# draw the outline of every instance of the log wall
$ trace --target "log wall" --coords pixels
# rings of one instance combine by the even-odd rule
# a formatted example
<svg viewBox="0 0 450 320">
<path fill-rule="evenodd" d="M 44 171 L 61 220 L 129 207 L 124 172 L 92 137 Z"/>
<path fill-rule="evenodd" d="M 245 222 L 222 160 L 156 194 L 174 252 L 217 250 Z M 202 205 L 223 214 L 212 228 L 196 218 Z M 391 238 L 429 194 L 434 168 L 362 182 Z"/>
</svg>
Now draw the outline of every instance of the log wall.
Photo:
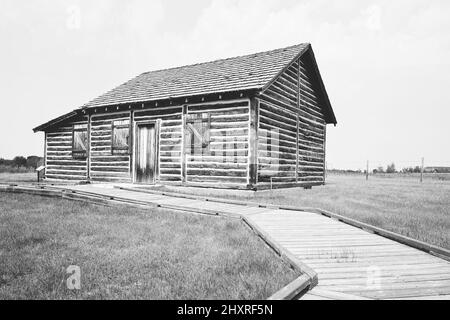
<svg viewBox="0 0 450 320">
<path fill-rule="evenodd" d="M 249 128 L 250 124 L 249 117 L 249 99 L 240 101 L 233 101 L 196 105 L 189 105 L 187 108 L 187 116 L 199 113 L 208 113 L 210 116 L 210 141 L 207 153 L 202 155 L 192 154 L 185 148 L 186 169 L 186 183 L 202 183 L 214 185 L 221 184 L 218 186 L 234 185 L 247 186 L 249 179 L 248 175 L 249 169 Z"/>
<path fill-rule="evenodd" d="M 324 116 L 316 96 L 309 71 L 305 69 L 302 58 L 290 65 L 257 99 L 258 103 L 258 159 L 257 186 L 272 184 L 275 186 L 300 184 L 301 185 L 311 185 L 324 183 L 325 135 L 325 125 Z"/>
<path fill-rule="evenodd" d="M 312 83 L 312 78 L 311 71 L 306 69 L 304 63 L 301 58 L 300 63 L 300 89 L 299 93 L 300 97 L 299 124 L 299 181 L 311 183 L 324 183 L 325 157 L 325 149 L 326 123 L 324 119 L 324 115 Z"/>
<path fill-rule="evenodd" d="M 128 112 L 124 112 L 101 114 L 91 116 L 90 133 L 90 177 L 92 182 L 120 182 L 131 183 L 131 173 L 130 154 L 112 154 L 112 129 L 114 121 L 131 121 L 131 113 L 129 110 Z"/>
<path fill-rule="evenodd" d="M 73 125 L 88 125 L 88 117 L 80 117 L 70 122 L 63 122 L 57 127 L 49 129 L 46 133 L 45 150 L 45 166 L 46 164 L 45 177 L 47 181 L 55 181 L 62 180 L 76 182 L 82 182 L 87 180 L 88 166 L 87 159 L 74 159 L 72 156 L 73 130 Z"/>
</svg>

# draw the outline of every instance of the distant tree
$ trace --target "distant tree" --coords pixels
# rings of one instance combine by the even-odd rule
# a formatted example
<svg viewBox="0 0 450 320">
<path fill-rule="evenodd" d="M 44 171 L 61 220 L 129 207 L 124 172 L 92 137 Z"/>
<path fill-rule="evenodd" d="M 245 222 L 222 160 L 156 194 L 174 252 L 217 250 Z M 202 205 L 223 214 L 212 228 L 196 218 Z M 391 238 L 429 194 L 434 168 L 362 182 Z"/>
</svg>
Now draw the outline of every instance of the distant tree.
<svg viewBox="0 0 450 320">
<path fill-rule="evenodd" d="M 388 164 L 386 171 L 386 173 L 394 173 L 398 172 L 396 170 L 395 164 L 393 163 L 389 165 Z"/>
<path fill-rule="evenodd" d="M 420 173 L 421 172 L 421 168 L 418 166 L 416 166 L 413 171 L 415 173 Z"/>
<path fill-rule="evenodd" d="M 35 169 L 38 167 L 38 164 L 40 160 L 40 157 L 36 156 L 29 156 L 28 158 L 27 156 L 26 165 L 27 167 L 31 167 Z"/>
<path fill-rule="evenodd" d="M 414 168 L 410 167 L 405 167 L 407 168 L 404 168 L 400 171 L 403 173 L 412 173 L 414 172 Z"/>
<path fill-rule="evenodd" d="M 13 160 L 12 162 L 14 166 L 17 166 L 18 168 L 22 167 L 26 167 L 27 165 L 27 159 L 22 156 L 16 156 Z"/>
</svg>

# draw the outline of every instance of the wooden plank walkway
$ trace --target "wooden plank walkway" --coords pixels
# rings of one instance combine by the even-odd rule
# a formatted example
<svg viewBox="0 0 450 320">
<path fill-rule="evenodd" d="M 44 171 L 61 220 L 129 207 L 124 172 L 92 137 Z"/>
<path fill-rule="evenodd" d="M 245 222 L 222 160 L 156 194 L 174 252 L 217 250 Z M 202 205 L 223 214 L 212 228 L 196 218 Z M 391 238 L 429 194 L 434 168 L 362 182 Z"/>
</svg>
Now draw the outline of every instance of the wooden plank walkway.
<svg viewBox="0 0 450 320">
<path fill-rule="evenodd" d="M 291 252 L 318 273 L 319 284 L 302 298 L 309 299 L 354 299 L 358 297 L 374 299 L 404 299 L 408 298 L 421 299 L 431 298 L 450 299 L 450 262 L 413 248 L 354 227 L 314 213 L 274 210 L 273 212 L 254 215 L 250 218 L 269 234 L 272 238 Z"/>
<path fill-rule="evenodd" d="M 99 185 L 64 186 L 73 190 L 99 193 L 113 197 L 118 197 L 161 204 L 181 206 L 191 209 L 217 211 L 243 215 L 263 230 L 274 240 L 318 273 L 319 285 L 302 297 L 306 299 L 450 299 L 450 262 L 419 250 L 315 213 L 276 209 L 263 208 L 173 197 L 164 195 L 143 193 L 111 188 Z"/>
</svg>

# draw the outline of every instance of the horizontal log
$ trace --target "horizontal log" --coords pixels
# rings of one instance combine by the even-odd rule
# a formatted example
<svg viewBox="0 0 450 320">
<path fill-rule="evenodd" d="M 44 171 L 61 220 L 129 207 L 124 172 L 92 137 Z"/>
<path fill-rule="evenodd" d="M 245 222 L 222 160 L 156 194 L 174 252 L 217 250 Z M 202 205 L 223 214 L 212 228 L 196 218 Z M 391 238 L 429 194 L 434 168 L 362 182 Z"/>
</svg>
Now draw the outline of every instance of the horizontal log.
<svg viewBox="0 0 450 320">
<path fill-rule="evenodd" d="M 235 170 L 231 169 L 223 170 L 213 168 L 203 169 L 193 169 L 188 166 L 187 171 L 187 175 L 190 176 L 206 176 L 211 177 L 209 176 L 218 177 L 247 177 L 247 171 L 245 170 Z"/>
<path fill-rule="evenodd" d="M 62 165 L 47 165 L 46 168 L 47 171 L 55 171 L 62 170 L 79 171 L 86 172 L 87 168 L 87 166 L 85 165 L 76 166 Z"/>
<path fill-rule="evenodd" d="M 160 168 L 160 174 L 163 175 L 181 175 L 181 169 L 172 169 Z"/>
<path fill-rule="evenodd" d="M 258 175 L 258 183 L 263 182 L 271 182 L 271 177 L 273 183 L 279 182 L 286 183 L 294 183 L 296 182 L 296 178 L 294 177 L 283 177 L 266 175 L 262 176 L 263 175 Z"/>
<path fill-rule="evenodd" d="M 108 136 L 99 136 L 91 137 L 91 142 L 102 142 L 106 141 L 111 142 L 112 140 L 112 136 L 110 135 L 106 135 Z"/>
<path fill-rule="evenodd" d="M 287 103 L 288 103 L 293 106 L 298 106 L 298 100 L 296 95 L 292 95 L 279 88 L 279 87 L 275 85 L 271 85 L 266 91 L 265 94 L 271 94 L 271 93 L 275 94 L 279 96 L 279 98 L 280 100 L 282 96 L 284 102 Z"/>
<path fill-rule="evenodd" d="M 113 113 L 102 115 L 92 115 L 91 118 L 91 122 L 107 120 L 115 120 L 124 118 L 126 119 L 130 119 L 130 113 L 128 112 L 121 112 L 119 113 Z"/>
<path fill-rule="evenodd" d="M 286 76 L 284 73 L 280 75 L 276 82 L 291 90 L 295 92 L 298 90 L 298 86 L 299 84 L 297 79 L 293 79 L 292 77 Z"/>
<path fill-rule="evenodd" d="M 294 165 L 285 165 L 269 164 L 271 165 L 264 164 L 260 164 L 259 166 L 258 164 L 258 169 L 263 176 L 264 174 L 264 172 L 289 172 L 294 174 L 295 175 L 296 170 L 296 166 Z"/>
<path fill-rule="evenodd" d="M 298 90 L 298 85 L 299 84 L 286 81 L 286 78 L 283 78 L 279 77 L 272 85 L 272 87 L 276 88 L 276 89 L 286 93 L 288 95 L 292 98 L 296 100 L 297 100 Z"/>
<path fill-rule="evenodd" d="M 214 136 L 210 137 L 211 144 L 217 143 L 221 143 L 242 142 L 247 142 L 248 140 L 248 135 L 244 135 L 240 136 Z"/>
<path fill-rule="evenodd" d="M 45 174 L 46 179 L 59 180 L 81 181 L 86 181 L 87 179 L 86 177 L 74 176 L 63 175 L 51 174 Z"/>
<path fill-rule="evenodd" d="M 161 134 L 178 133 L 182 134 L 183 129 L 182 126 L 178 126 L 180 127 L 162 127 L 161 130 Z"/>
<path fill-rule="evenodd" d="M 158 116 L 135 116 L 134 120 L 138 122 L 153 121 L 158 120 L 162 120 L 162 122 L 167 122 L 169 123 L 173 121 L 174 122 L 176 122 L 181 121 L 182 117 L 182 115 L 180 114 L 175 114 L 177 115 Z"/>
<path fill-rule="evenodd" d="M 47 151 L 47 157 L 55 157 L 59 156 L 66 157 L 72 157 L 72 151 L 57 152 Z"/>
<path fill-rule="evenodd" d="M 294 177 L 294 179 L 296 174 L 295 170 L 289 171 L 290 170 L 286 171 L 275 170 L 275 171 L 264 169 L 262 169 L 258 171 L 259 178 L 260 177 Z"/>
<path fill-rule="evenodd" d="M 231 163 L 211 162 L 188 162 L 187 164 L 187 168 L 196 169 L 224 169 L 229 170 L 227 169 L 233 170 L 231 169 L 240 170 L 247 170 L 247 163 Z"/>
<path fill-rule="evenodd" d="M 82 160 L 83 161 L 72 160 L 74 159 L 64 160 L 53 160 L 47 159 L 47 166 L 86 166 L 86 161 Z"/>
<path fill-rule="evenodd" d="M 95 132 L 97 131 L 91 131 L 91 137 L 104 137 L 106 136 L 111 137 L 112 133 L 110 129 L 109 131 L 101 131 Z"/>
<path fill-rule="evenodd" d="M 277 105 L 282 106 L 286 106 L 288 110 L 293 110 L 291 111 L 295 112 L 298 110 L 298 106 L 297 101 L 293 101 L 289 99 L 281 94 L 276 92 L 271 88 L 269 88 L 264 92 L 263 97 L 265 98 L 270 97 L 276 106 Z"/>
<path fill-rule="evenodd" d="M 278 128 L 278 130 L 285 133 L 288 132 L 292 134 L 293 135 L 295 135 L 297 130 L 297 124 L 293 125 L 287 122 L 283 122 L 274 118 L 265 116 L 262 111 L 259 119 L 260 123 L 262 123 L 271 126 L 275 128 Z"/>
<path fill-rule="evenodd" d="M 160 138 L 163 139 L 181 139 L 182 137 L 182 133 L 180 132 L 162 133 L 161 131 Z"/>
<path fill-rule="evenodd" d="M 163 157 L 175 157 L 180 158 L 181 156 L 181 151 L 160 151 L 160 156 Z"/>
<path fill-rule="evenodd" d="M 67 131 L 61 132 L 46 132 L 47 138 L 64 138 L 71 137 L 72 135 L 72 129 L 68 129 Z"/>
<path fill-rule="evenodd" d="M 201 111 L 206 110 L 204 109 L 211 110 L 217 110 L 233 108 L 240 107 L 248 107 L 249 104 L 248 101 L 243 101 L 241 102 L 235 102 L 227 103 L 215 104 L 195 105 L 188 105 L 188 112 Z"/>
<path fill-rule="evenodd" d="M 177 144 L 179 145 L 160 145 L 160 151 L 169 152 L 181 152 L 181 144 Z"/>
<path fill-rule="evenodd" d="M 273 158 L 262 157 L 258 157 L 258 162 L 261 164 L 267 164 L 276 163 L 280 165 L 296 165 L 296 159 L 279 159 L 277 160 Z"/>
<path fill-rule="evenodd" d="M 270 151 L 262 150 L 258 150 L 258 157 L 272 158 L 281 159 L 296 159 L 296 154 L 288 153 L 281 152 L 272 150 Z"/>
<path fill-rule="evenodd" d="M 173 168 L 181 168 L 181 163 L 161 163 L 160 166 L 161 169 L 165 169 L 168 168 L 166 169 Z"/>
<path fill-rule="evenodd" d="M 248 155 L 248 149 L 232 149 L 222 150 L 214 149 L 216 150 L 211 150 L 210 153 L 211 156 L 228 157 L 234 157 L 238 156 L 243 157 L 247 157 Z"/>
<path fill-rule="evenodd" d="M 249 120 L 249 115 L 247 114 L 242 115 L 240 112 L 239 114 L 235 115 L 228 115 L 230 114 L 222 115 L 217 115 L 211 114 L 211 122 L 214 123 L 218 122 L 219 123 L 227 123 L 232 122 L 230 123 L 241 122 L 248 122 Z"/>
<path fill-rule="evenodd" d="M 260 105 L 260 115 L 263 115 L 269 118 L 272 118 L 281 122 L 286 122 L 295 127 L 297 126 L 297 115 L 292 113 L 287 112 L 283 112 L 279 107 L 274 106 L 269 103 L 261 102 Z"/>
<path fill-rule="evenodd" d="M 210 132 L 211 137 L 222 136 L 237 136 L 248 135 L 248 130 L 247 128 L 243 129 L 237 129 L 231 128 L 233 129 L 211 129 Z"/>
<path fill-rule="evenodd" d="M 92 132 L 99 131 L 112 131 L 112 124 L 107 125 L 93 126 L 91 126 L 91 130 Z"/>
<path fill-rule="evenodd" d="M 160 157 L 160 159 L 159 159 L 161 163 L 167 163 L 165 162 L 172 163 L 177 163 L 181 162 L 181 157 Z"/>
<path fill-rule="evenodd" d="M 58 147 L 60 148 L 52 147 L 47 147 L 47 153 L 50 154 L 63 153 L 61 152 L 71 153 L 72 151 L 72 147 Z"/>
<path fill-rule="evenodd" d="M 91 180 L 95 182 L 101 182 L 118 183 L 131 183 L 131 178 L 110 177 L 91 177 Z"/>
<path fill-rule="evenodd" d="M 102 127 L 100 126 L 111 127 L 113 124 L 113 122 L 118 121 L 128 121 L 129 123 L 130 118 L 129 116 L 127 117 L 115 119 L 111 119 L 99 121 L 92 121 L 91 124 L 91 128 L 96 127 Z"/>
<path fill-rule="evenodd" d="M 258 150 L 264 151 L 265 150 L 270 151 L 274 151 L 282 153 L 289 153 L 295 155 L 297 154 L 297 150 L 295 146 L 295 144 L 293 147 L 277 145 L 270 145 L 262 143 L 259 143 Z"/>
<path fill-rule="evenodd" d="M 168 120 L 164 120 L 163 122 L 162 120 L 161 127 L 164 128 L 173 127 L 177 127 L 182 126 L 182 122 L 180 121 L 174 121 Z"/>
<path fill-rule="evenodd" d="M 62 144 L 60 143 L 67 144 L 71 144 L 72 142 L 72 136 L 70 135 L 65 137 L 51 138 L 47 137 L 47 144 L 53 144 L 51 143 L 58 144 Z"/>
<path fill-rule="evenodd" d="M 91 175 L 92 178 L 97 177 L 104 177 L 121 178 L 126 178 L 130 177 L 130 174 L 128 173 L 119 172 L 111 171 L 91 171 L 90 175 Z"/>
<path fill-rule="evenodd" d="M 247 128 L 249 124 L 248 122 L 221 122 L 223 123 L 215 122 L 211 122 L 210 127 L 210 129 L 220 129 Z"/>
<path fill-rule="evenodd" d="M 151 116 L 149 117 L 162 116 L 160 117 L 172 116 L 176 115 L 181 116 L 182 112 L 182 107 L 180 106 L 181 107 L 161 108 L 154 108 L 142 111 L 135 111 L 134 116 L 134 118 L 146 117 Z"/>
<path fill-rule="evenodd" d="M 122 156 L 110 155 L 108 156 L 98 156 L 92 157 L 91 161 L 94 162 L 128 162 L 129 160 L 129 156 Z"/>
<path fill-rule="evenodd" d="M 240 156 L 234 157 L 236 156 L 231 156 L 223 157 L 222 155 L 216 156 L 203 156 L 187 155 L 185 159 L 189 162 L 212 162 L 233 163 L 247 163 L 249 157 L 245 156 Z"/>
<path fill-rule="evenodd" d="M 101 166 L 103 167 L 96 166 L 92 166 L 91 169 L 91 173 L 100 172 L 112 172 L 125 173 L 129 173 L 129 166 L 123 167 L 119 167 Z"/>
<path fill-rule="evenodd" d="M 91 162 L 91 166 L 94 167 L 127 167 L 130 165 L 130 161 L 122 161 L 104 162 L 99 162 L 94 160 L 92 161 Z"/>
<path fill-rule="evenodd" d="M 174 182 L 181 181 L 181 176 L 173 176 L 165 175 L 161 175 L 160 177 L 160 181 L 167 182 Z"/>
<path fill-rule="evenodd" d="M 286 103 L 278 99 L 272 95 L 263 94 L 263 95 L 259 97 L 259 100 L 263 102 L 270 103 L 275 106 L 277 106 L 281 109 L 279 110 L 288 111 L 295 114 L 298 112 L 298 106 L 293 106 L 292 104 Z"/>
<path fill-rule="evenodd" d="M 208 183 L 206 182 L 213 183 L 218 183 L 223 184 L 221 183 L 240 184 L 247 184 L 247 180 L 246 178 L 236 177 L 221 177 L 193 176 L 187 176 L 187 182 L 203 182 Z"/>
<path fill-rule="evenodd" d="M 46 176 L 49 175 L 69 176 L 72 176 L 80 178 L 86 177 L 87 173 L 87 171 L 85 170 L 79 170 L 71 171 L 63 169 L 64 170 L 46 170 Z"/>
</svg>

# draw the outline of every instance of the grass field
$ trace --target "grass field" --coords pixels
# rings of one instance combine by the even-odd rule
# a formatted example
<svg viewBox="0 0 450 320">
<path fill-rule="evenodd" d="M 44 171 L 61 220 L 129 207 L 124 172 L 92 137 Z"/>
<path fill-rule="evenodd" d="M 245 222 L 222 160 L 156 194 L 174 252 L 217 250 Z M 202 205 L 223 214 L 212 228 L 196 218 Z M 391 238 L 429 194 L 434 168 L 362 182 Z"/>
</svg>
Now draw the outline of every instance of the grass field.
<svg viewBox="0 0 450 320">
<path fill-rule="evenodd" d="M 37 182 L 37 173 L 35 172 L 23 171 L 25 172 L 0 172 L 0 183 L 32 183 Z"/>
<path fill-rule="evenodd" d="M 363 175 L 328 175 L 326 186 L 316 187 L 311 190 L 305 190 L 301 188 L 285 189 L 251 192 L 219 190 L 195 188 L 164 188 L 173 191 L 209 196 L 222 197 L 247 201 L 305 207 L 314 207 L 327 210 L 423 241 L 450 249 L 450 180 L 445 176 L 439 179 L 427 177 L 421 185 L 417 176 L 403 176 L 399 175 L 371 176 L 368 182 Z"/>
<path fill-rule="evenodd" d="M 0 193 L 0 299 L 220 299 L 265 299 L 299 276 L 286 265 L 257 237 L 240 221 L 214 217 L 198 216 L 159 210 L 152 211 L 129 208 L 109 208 L 59 199 L 53 199 L 21 194 Z M 81 267 L 81 291 L 69 291 L 66 286 L 66 270 L 71 264 Z"/>
</svg>

